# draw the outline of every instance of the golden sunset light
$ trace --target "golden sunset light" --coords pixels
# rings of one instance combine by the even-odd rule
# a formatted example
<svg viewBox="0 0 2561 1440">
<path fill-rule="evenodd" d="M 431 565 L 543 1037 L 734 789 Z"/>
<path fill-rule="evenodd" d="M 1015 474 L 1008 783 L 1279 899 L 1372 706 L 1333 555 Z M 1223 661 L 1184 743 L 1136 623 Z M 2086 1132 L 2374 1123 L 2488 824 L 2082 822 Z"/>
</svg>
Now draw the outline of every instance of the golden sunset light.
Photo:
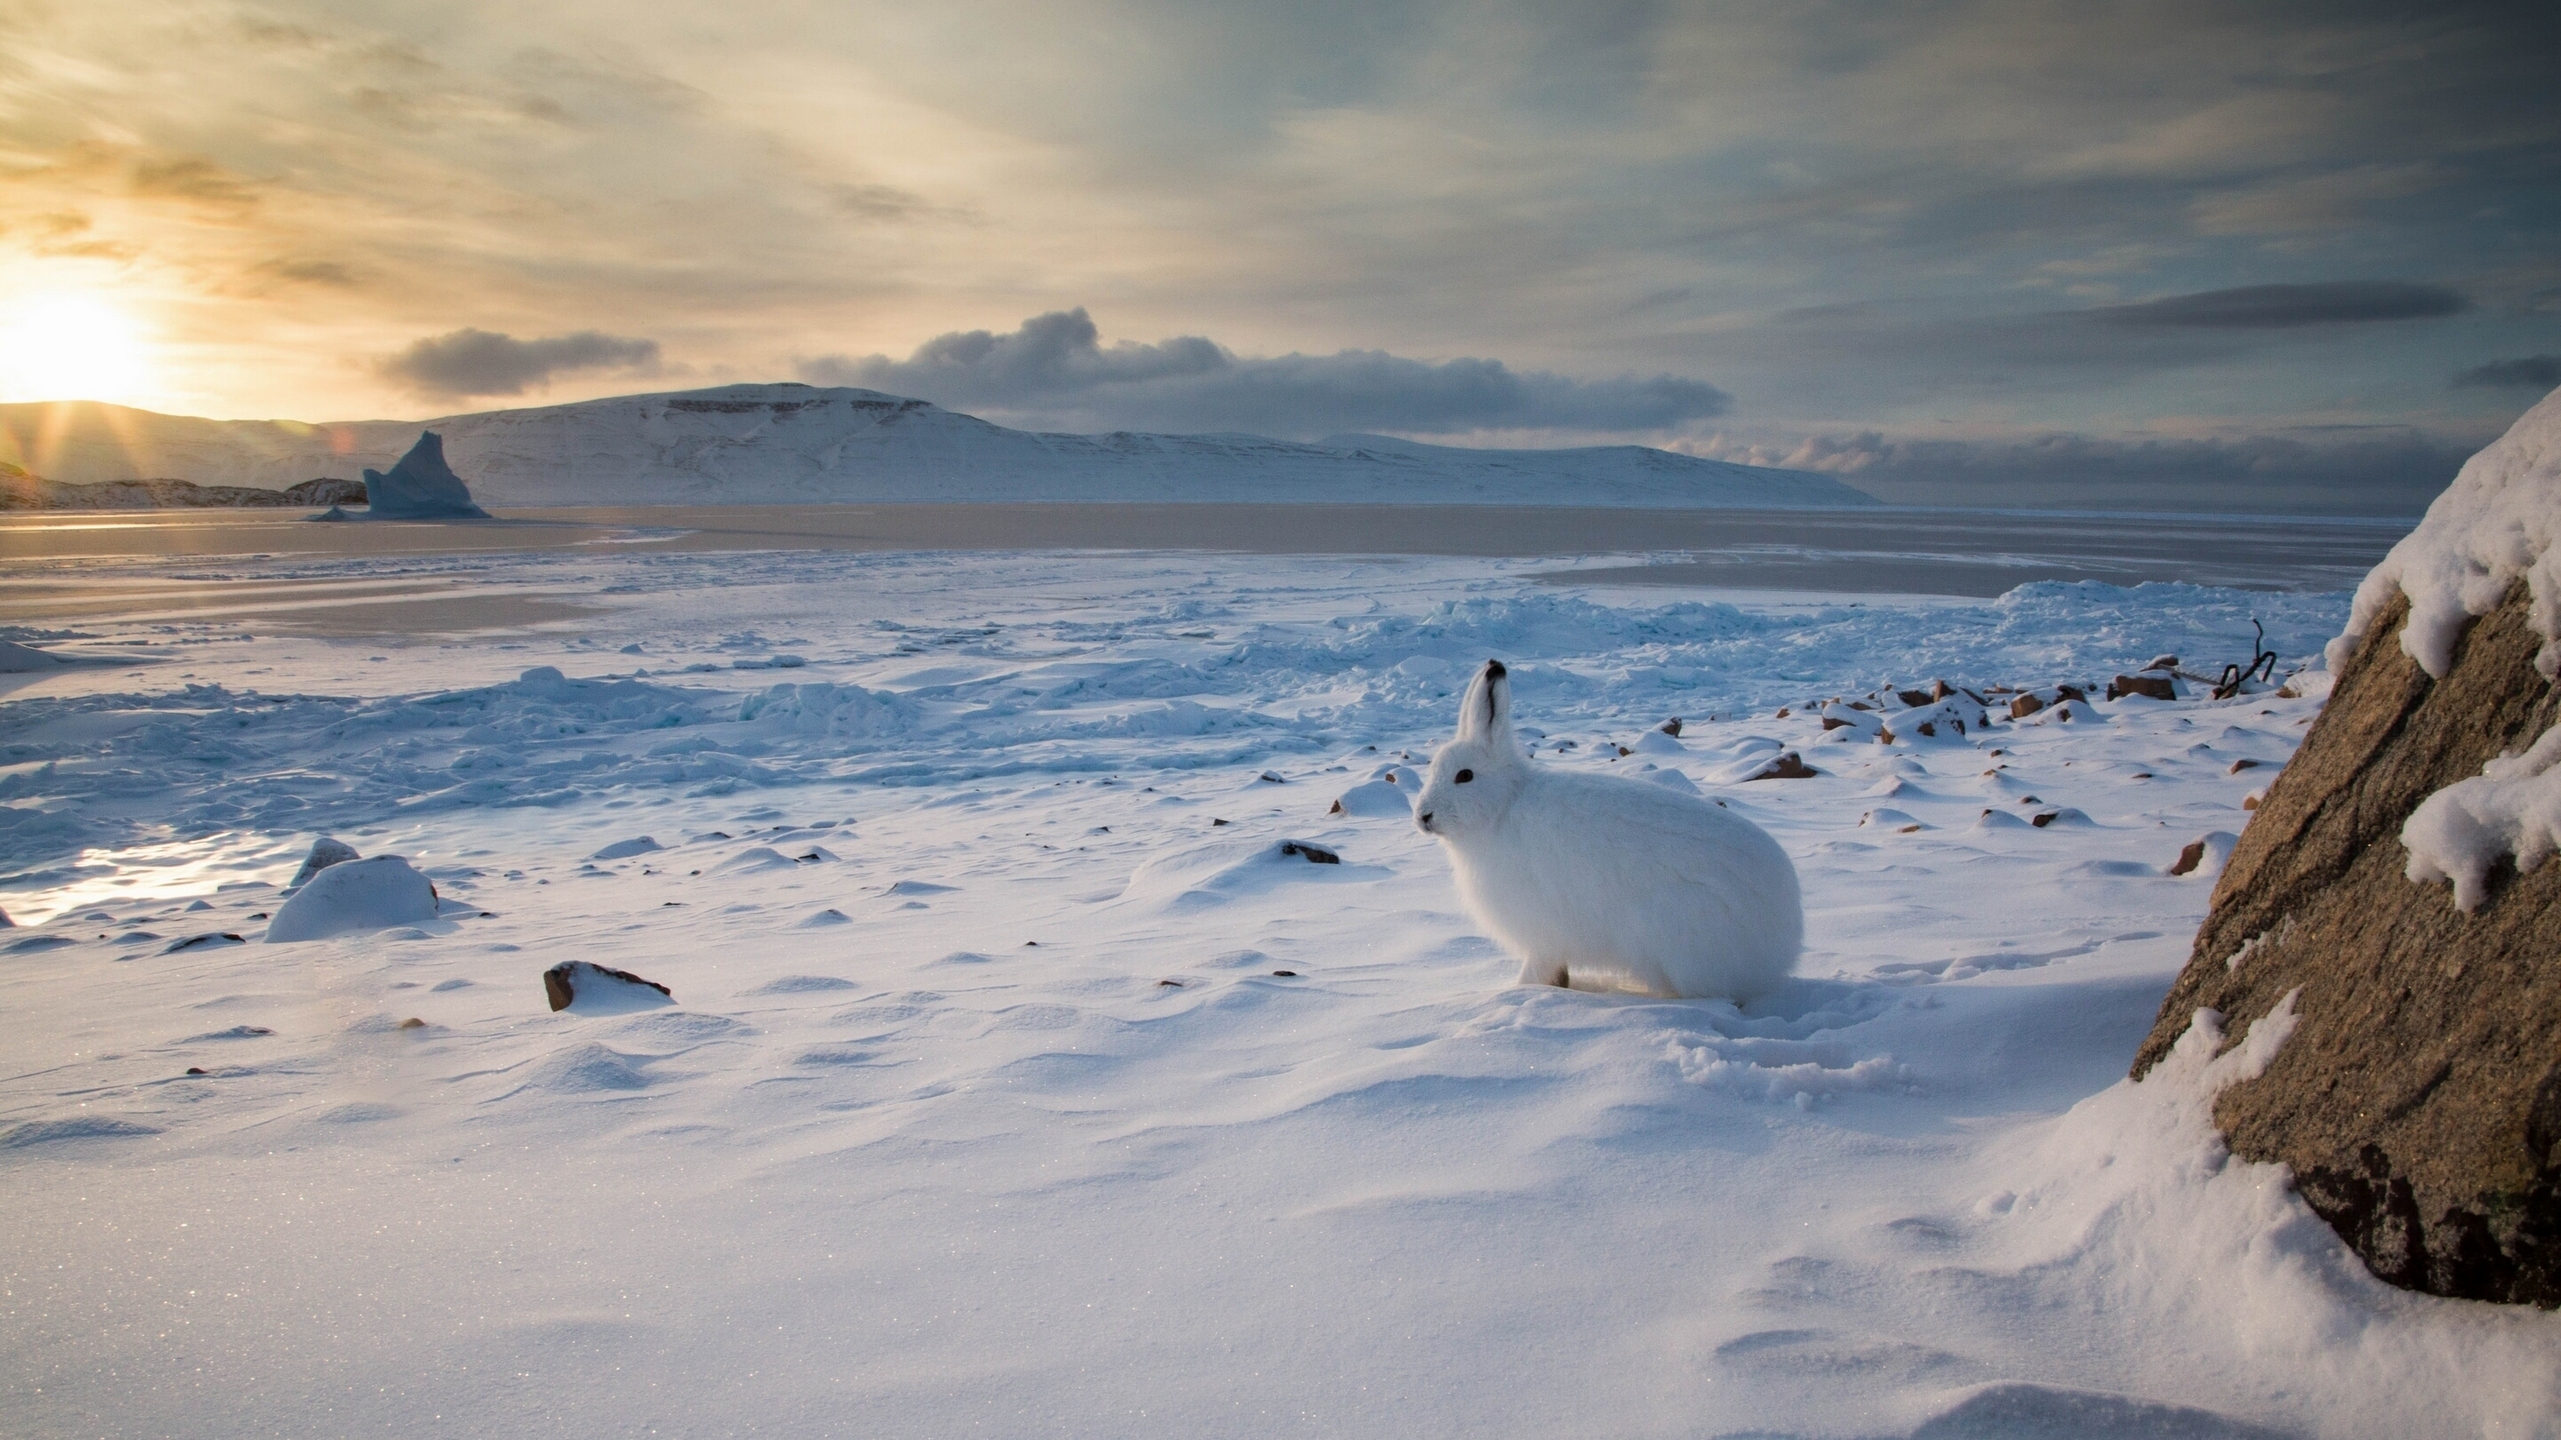
<svg viewBox="0 0 2561 1440">
<path fill-rule="evenodd" d="M 152 344 L 148 330 L 115 303 L 91 293 L 72 291 L 38 291 L 0 301 L 0 403 L 52 400 L 89 399 L 131 404 L 143 403 L 155 369 Z"/>
</svg>

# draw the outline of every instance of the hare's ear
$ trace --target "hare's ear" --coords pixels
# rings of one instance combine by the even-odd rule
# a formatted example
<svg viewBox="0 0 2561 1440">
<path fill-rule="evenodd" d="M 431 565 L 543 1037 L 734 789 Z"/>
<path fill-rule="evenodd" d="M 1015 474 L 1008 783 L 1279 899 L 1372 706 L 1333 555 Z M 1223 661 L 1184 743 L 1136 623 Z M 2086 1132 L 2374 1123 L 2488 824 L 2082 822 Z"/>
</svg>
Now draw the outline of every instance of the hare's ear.
<svg viewBox="0 0 2561 1440">
<path fill-rule="evenodd" d="M 1511 706 L 1508 672 L 1499 660 L 1489 660 L 1474 678 L 1462 703 L 1458 734 L 1463 739 L 1499 738 L 1509 735 Z"/>
</svg>

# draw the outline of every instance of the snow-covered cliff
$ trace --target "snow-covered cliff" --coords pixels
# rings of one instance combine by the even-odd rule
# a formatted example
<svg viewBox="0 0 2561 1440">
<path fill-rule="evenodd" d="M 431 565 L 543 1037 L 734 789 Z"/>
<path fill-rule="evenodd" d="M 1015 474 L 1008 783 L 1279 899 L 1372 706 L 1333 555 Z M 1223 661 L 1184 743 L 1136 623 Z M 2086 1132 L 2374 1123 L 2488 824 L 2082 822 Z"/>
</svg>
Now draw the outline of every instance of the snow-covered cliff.
<svg viewBox="0 0 2561 1440">
<path fill-rule="evenodd" d="M 925 402 L 862 389 L 754 384 L 447 417 L 418 424 L 383 422 L 291 427 L 283 422 L 213 422 L 117 411 L 116 442 L 58 447 L 58 458 L 30 456 L 30 467 L 58 479 L 113 479 L 156 463 L 198 482 L 277 484 L 387 464 L 429 427 L 443 434 L 447 457 L 484 503 L 499 506 L 788 504 L 920 501 L 1107 501 L 1539 504 L 1653 508 L 1830 507 L 1875 504 L 1868 495 L 1821 475 L 1719 462 L 1636 446 L 1480 451 L 1353 434 L 1308 445 L 1247 435 L 1045 434 L 1008 429 Z M 0 412 L 0 423 L 29 436 L 37 429 Z"/>
</svg>

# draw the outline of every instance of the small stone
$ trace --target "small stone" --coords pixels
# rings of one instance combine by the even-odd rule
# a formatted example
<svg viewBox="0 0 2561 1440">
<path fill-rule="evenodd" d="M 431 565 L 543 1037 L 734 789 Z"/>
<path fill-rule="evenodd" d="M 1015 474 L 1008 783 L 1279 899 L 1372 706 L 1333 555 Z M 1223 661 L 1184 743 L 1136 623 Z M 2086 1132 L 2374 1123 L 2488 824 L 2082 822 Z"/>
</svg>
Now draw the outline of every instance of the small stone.
<svg viewBox="0 0 2561 1440">
<path fill-rule="evenodd" d="M 189 1076 L 204 1076 L 210 1072 L 201 1067 L 194 1067 L 190 1066 L 185 1072 Z"/>
<path fill-rule="evenodd" d="M 1227 826 L 1230 822 L 1222 818 L 1213 818 L 1212 823 L 1213 827 Z"/>
<path fill-rule="evenodd" d="M 413 1016 L 401 1021 L 396 1028 L 402 1030 L 426 1029 L 428 1023 L 421 1018 Z"/>
<path fill-rule="evenodd" d="M 2258 768 L 2265 762 L 2250 758 L 2241 758 L 2234 761 L 2226 773 L 2233 774 L 2238 774 L 2250 769 Z"/>
<path fill-rule="evenodd" d="M 1282 842 L 1279 852 L 1285 856 L 1301 856 L 1313 864 L 1340 865 L 1340 854 L 1308 842 L 1291 840 Z"/>
<path fill-rule="evenodd" d="M 1265 783 L 1281 784 L 1285 782 L 1282 776 L 1273 771 L 1267 770 L 1260 774 L 1259 780 Z"/>
<path fill-rule="evenodd" d="M 1279 969 L 1271 972 L 1274 977 L 1283 978 L 1298 978 L 1298 972 L 1287 969 Z"/>
<path fill-rule="evenodd" d="M 2183 876 L 2194 872 L 2203 861 L 2206 851 L 2206 843 L 2201 839 L 2187 843 L 2167 872 L 2173 876 Z"/>
<path fill-rule="evenodd" d="M 1784 719 L 1789 718 L 1792 712 L 1790 707 L 1782 707 L 1775 712 L 1775 718 L 1780 719 Z"/>
<path fill-rule="evenodd" d="M 2105 697 L 2112 700 L 2129 695 L 2140 695 L 2159 700 L 2177 700 L 2175 682 L 2166 675 L 2126 675 L 2120 674 L 2109 684 Z"/>
<path fill-rule="evenodd" d="M 2012 719 L 2021 719 L 2044 708 L 2044 702 L 2032 693 L 2021 693 L 2010 702 L 2009 713 Z"/>
<path fill-rule="evenodd" d="M 1183 988 L 1184 982 L 1172 979 L 1160 979 L 1157 983 L 1158 988 Z"/>
<path fill-rule="evenodd" d="M 1681 717 L 1671 717 L 1659 727 L 1660 732 L 1677 739 L 1682 733 L 1683 723 Z"/>
<path fill-rule="evenodd" d="M 1915 708 L 1932 703 L 1938 696 L 1929 691 L 1915 690 L 1899 690 L 1895 692 L 1898 699 L 1908 708 Z"/>
<path fill-rule="evenodd" d="M 2030 820 L 2031 825 L 2037 828 L 2044 828 L 2050 825 L 2058 818 L 2059 812 L 2055 811 L 2046 811 L 2035 815 Z"/>
</svg>

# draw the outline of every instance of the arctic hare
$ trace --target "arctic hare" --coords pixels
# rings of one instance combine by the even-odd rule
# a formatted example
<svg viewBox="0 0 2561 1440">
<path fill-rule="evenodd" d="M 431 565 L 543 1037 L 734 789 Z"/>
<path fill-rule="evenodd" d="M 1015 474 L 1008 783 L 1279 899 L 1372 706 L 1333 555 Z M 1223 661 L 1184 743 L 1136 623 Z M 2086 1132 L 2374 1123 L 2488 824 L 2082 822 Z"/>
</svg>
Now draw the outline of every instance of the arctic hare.
<svg viewBox="0 0 2561 1440">
<path fill-rule="evenodd" d="M 1480 925 L 1525 962 L 1519 983 L 1565 986 L 1585 974 L 1664 996 L 1746 999 L 1773 989 L 1791 973 L 1802 943 L 1803 917 L 1798 879 L 1787 855 L 1765 831 L 1711 801 L 1631 778 L 1556 770 L 1534 761 L 1512 730 L 1508 673 L 1500 661 L 1488 661 L 1465 693 L 1456 737 L 1438 752 L 1415 808 L 1417 823 L 1448 850 L 1461 895 Z"/>
</svg>

